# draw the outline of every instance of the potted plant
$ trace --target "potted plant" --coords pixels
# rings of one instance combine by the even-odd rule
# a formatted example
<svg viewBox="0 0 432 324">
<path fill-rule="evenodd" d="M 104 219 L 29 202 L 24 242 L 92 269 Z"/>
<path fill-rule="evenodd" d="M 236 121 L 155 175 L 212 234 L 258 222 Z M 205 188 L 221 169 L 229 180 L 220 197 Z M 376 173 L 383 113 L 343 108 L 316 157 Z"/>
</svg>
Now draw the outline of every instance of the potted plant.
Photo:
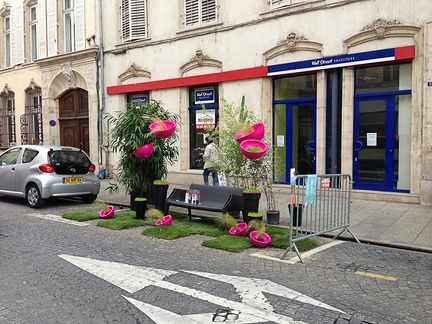
<svg viewBox="0 0 432 324">
<path fill-rule="evenodd" d="M 254 139 L 249 139 L 251 140 L 246 140 L 241 142 L 240 144 L 240 148 L 243 155 L 247 158 L 253 160 L 259 159 L 264 156 L 268 149 L 268 145 L 264 142 L 263 141 Z"/>
<path fill-rule="evenodd" d="M 250 229 L 249 237 L 252 244 L 257 247 L 265 247 L 269 245 L 271 241 L 271 239 L 270 235 L 266 233 L 266 227 L 264 223 L 262 221 L 258 220 L 254 220 L 249 223 L 249 231 Z"/>
<path fill-rule="evenodd" d="M 147 209 L 147 199 L 144 197 L 137 197 L 133 200 L 135 201 L 135 205 L 136 217 L 138 219 L 144 219 L 145 213 L 145 212 Z"/>
<path fill-rule="evenodd" d="M 245 221 L 245 222 L 249 224 L 250 222 L 255 220 L 256 221 L 262 221 L 263 217 L 263 214 L 259 212 L 248 212 L 247 217 Z"/>
<path fill-rule="evenodd" d="M 155 225 L 158 226 L 167 226 L 171 225 L 172 221 L 172 216 L 170 215 L 164 215 L 164 214 L 161 210 L 154 208 L 150 208 L 145 212 L 145 216 L 150 219 L 156 219 Z"/>
<path fill-rule="evenodd" d="M 153 203 L 154 199 L 153 182 L 158 179 L 165 179 L 168 172 L 168 166 L 172 165 L 178 159 L 179 153 L 179 148 L 175 143 L 178 139 L 178 135 L 175 131 L 169 138 L 161 138 L 154 136 L 155 133 L 150 129 L 150 125 L 156 121 L 171 121 L 177 125 L 180 120 L 179 115 L 172 113 L 165 109 L 160 101 L 150 100 L 144 103 L 136 101 L 129 102 L 125 111 L 121 111 L 114 114 L 109 114 L 105 116 L 109 123 L 113 126 L 109 143 L 112 150 L 119 153 L 118 170 L 117 176 L 118 180 L 118 185 L 124 186 L 127 192 L 131 193 L 131 209 L 135 210 L 134 201 L 135 197 L 146 197 L 149 204 Z M 152 148 L 150 155 L 147 150 L 141 157 L 137 157 L 134 152 L 144 147 Z M 107 189 L 112 190 L 118 190 L 117 184 L 113 184 Z"/>
<path fill-rule="evenodd" d="M 155 208 L 161 210 L 165 210 L 165 203 L 169 186 L 169 182 L 165 180 L 163 180 L 157 179 L 159 180 L 154 180 L 153 184 L 154 190 L 154 202 Z"/>
<path fill-rule="evenodd" d="M 248 228 L 248 227 L 247 223 L 243 222 L 238 222 L 235 218 L 230 215 L 226 214 L 225 214 L 220 217 L 217 218 L 216 221 L 219 225 L 229 228 L 229 234 L 239 236 L 245 236 L 247 232 Z"/>
<path fill-rule="evenodd" d="M 114 206 L 110 205 L 106 202 L 102 200 L 98 199 L 96 199 L 92 204 L 92 206 L 99 208 L 101 208 L 100 212 L 99 213 L 99 217 L 102 218 L 107 219 L 112 218 L 115 212 L 115 210 Z"/>
</svg>

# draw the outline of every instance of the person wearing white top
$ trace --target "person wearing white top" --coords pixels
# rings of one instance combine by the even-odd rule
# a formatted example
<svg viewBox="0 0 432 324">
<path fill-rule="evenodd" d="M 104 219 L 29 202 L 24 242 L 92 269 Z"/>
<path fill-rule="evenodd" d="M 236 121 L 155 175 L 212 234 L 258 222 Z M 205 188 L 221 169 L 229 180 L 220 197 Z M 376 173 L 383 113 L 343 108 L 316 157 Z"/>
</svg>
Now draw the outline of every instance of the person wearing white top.
<svg viewBox="0 0 432 324">
<path fill-rule="evenodd" d="M 205 185 L 209 185 L 209 175 L 211 174 L 213 182 L 213 186 L 219 186 L 218 173 L 214 168 L 215 166 L 215 162 L 219 162 L 219 154 L 218 149 L 211 138 L 207 137 L 205 139 L 206 145 L 207 143 L 204 153 L 200 153 L 204 161 L 204 167 L 203 176 Z"/>
</svg>

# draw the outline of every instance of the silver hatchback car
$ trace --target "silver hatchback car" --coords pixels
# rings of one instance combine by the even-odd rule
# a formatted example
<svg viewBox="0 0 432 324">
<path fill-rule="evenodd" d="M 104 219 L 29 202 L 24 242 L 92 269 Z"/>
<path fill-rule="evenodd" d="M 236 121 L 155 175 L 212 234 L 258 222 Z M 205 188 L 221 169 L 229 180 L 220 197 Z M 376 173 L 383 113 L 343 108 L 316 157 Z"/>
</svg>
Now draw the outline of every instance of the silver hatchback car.
<svg viewBox="0 0 432 324">
<path fill-rule="evenodd" d="M 24 145 L 13 147 L 0 154 L 0 194 L 26 198 L 28 205 L 33 208 L 39 208 L 43 206 L 46 199 L 53 197 L 79 197 L 85 202 L 91 203 L 96 199 L 100 189 L 100 180 L 95 174 L 95 165 L 92 164 L 87 154 L 83 151 L 77 148 L 72 147 L 41 145 Z"/>
</svg>

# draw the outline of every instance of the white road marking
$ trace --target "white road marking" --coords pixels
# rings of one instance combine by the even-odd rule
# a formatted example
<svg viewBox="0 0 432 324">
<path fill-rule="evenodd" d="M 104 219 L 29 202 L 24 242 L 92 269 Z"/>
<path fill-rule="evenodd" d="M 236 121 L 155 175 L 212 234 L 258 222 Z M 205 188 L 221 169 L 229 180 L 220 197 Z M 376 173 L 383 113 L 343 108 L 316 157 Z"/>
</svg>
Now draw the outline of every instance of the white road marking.
<svg viewBox="0 0 432 324">
<path fill-rule="evenodd" d="M 88 272 L 130 293 L 136 292 L 150 285 L 177 292 L 230 309 L 241 311 L 241 322 L 237 319 L 236 323 L 256 323 L 266 321 L 272 321 L 278 323 L 303 323 L 294 321 L 288 317 L 275 313 L 273 307 L 262 292 L 265 292 L 304 303 L 342 313 L 342 311 L 283 286 L 264 279 L 239 277 L 233 276 L 191 271 L 182 271 L 184 272 L 233 285 L 241 298 L 241 302 L 234 301 L 208 293 L 169 282 L 163 279 L 178 272 L 106 261 L 68 255 L 58 255 L 63 259 Z M 192 320 L 198 323 L 208 323 L 213 314 L 178 315 L 165 310 L 161 311 L 158 307 L 125 297 L 129 301 L 158 323 L 178 323 L 180 318 Z"/>
<path fill-rule="evenodd" d="M 273 311 L 273 307 L 269 303 L 263 292 L 264 292 L 305 303 L 338 312 L 344 313 L 344 312 L 331 306 L 309 297 L 284 286 L 282 286 L 266 279 L 248 278 L 235 276 L 214 274 L 189 271 L 183 271 L 211 279 L 224 282 L 228 282 L 234 286 L 239 294 L 242 298 L 243 302 L 254 307 L 258 307 L 267 310 Z"/>
<path fill-rule="evenodd" d="M 79 226 L 86 226 L 90 225 L 88 223 L 80 222 L 75 221 L 66 219 L 61 217 L 62 216 L 51 214 L 44 214 L 34 213 L 30 213 L 29 216 L 37 217 L 43 219 L 51 220 L 69 224 Z"/>
<path fill-rule="evenodd" d="M 341 240 L 340 240 L 336 240 L 329 243 L 325 244 L 324 244 L 318 247 L 305 252 L 302 252 L 301 255 L 303 259 L 310 257 L 315 254 L 325 250 L 332 247 L 346 242 Z M 295 264 L 299 262 L 300 262 L 300 260 L 297 256 L 287 260 L 282 259 L 266 255 L 261 254 L 260 252 L 255 252 L 257 253 L 252 253 L 251 256 L 267 259 L 280 262 L 282 263 Z"/>
</svg>

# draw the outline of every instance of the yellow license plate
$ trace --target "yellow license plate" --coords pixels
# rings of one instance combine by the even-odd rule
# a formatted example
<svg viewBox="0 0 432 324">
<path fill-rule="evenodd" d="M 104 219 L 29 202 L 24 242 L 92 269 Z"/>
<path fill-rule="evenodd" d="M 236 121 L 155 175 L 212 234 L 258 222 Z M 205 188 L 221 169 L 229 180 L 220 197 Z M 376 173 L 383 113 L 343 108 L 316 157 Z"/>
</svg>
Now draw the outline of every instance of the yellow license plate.
<svg viewBox="0 0 432 324">
<path fill-rule="evenodd" d="M 64 179 L 64 183 L 68 184 L 72 184 L 81 183 L 83 182 L 83 178 L 82 177 L 79 177 L 75 178 L 66 178 Z"/>
</svg>

